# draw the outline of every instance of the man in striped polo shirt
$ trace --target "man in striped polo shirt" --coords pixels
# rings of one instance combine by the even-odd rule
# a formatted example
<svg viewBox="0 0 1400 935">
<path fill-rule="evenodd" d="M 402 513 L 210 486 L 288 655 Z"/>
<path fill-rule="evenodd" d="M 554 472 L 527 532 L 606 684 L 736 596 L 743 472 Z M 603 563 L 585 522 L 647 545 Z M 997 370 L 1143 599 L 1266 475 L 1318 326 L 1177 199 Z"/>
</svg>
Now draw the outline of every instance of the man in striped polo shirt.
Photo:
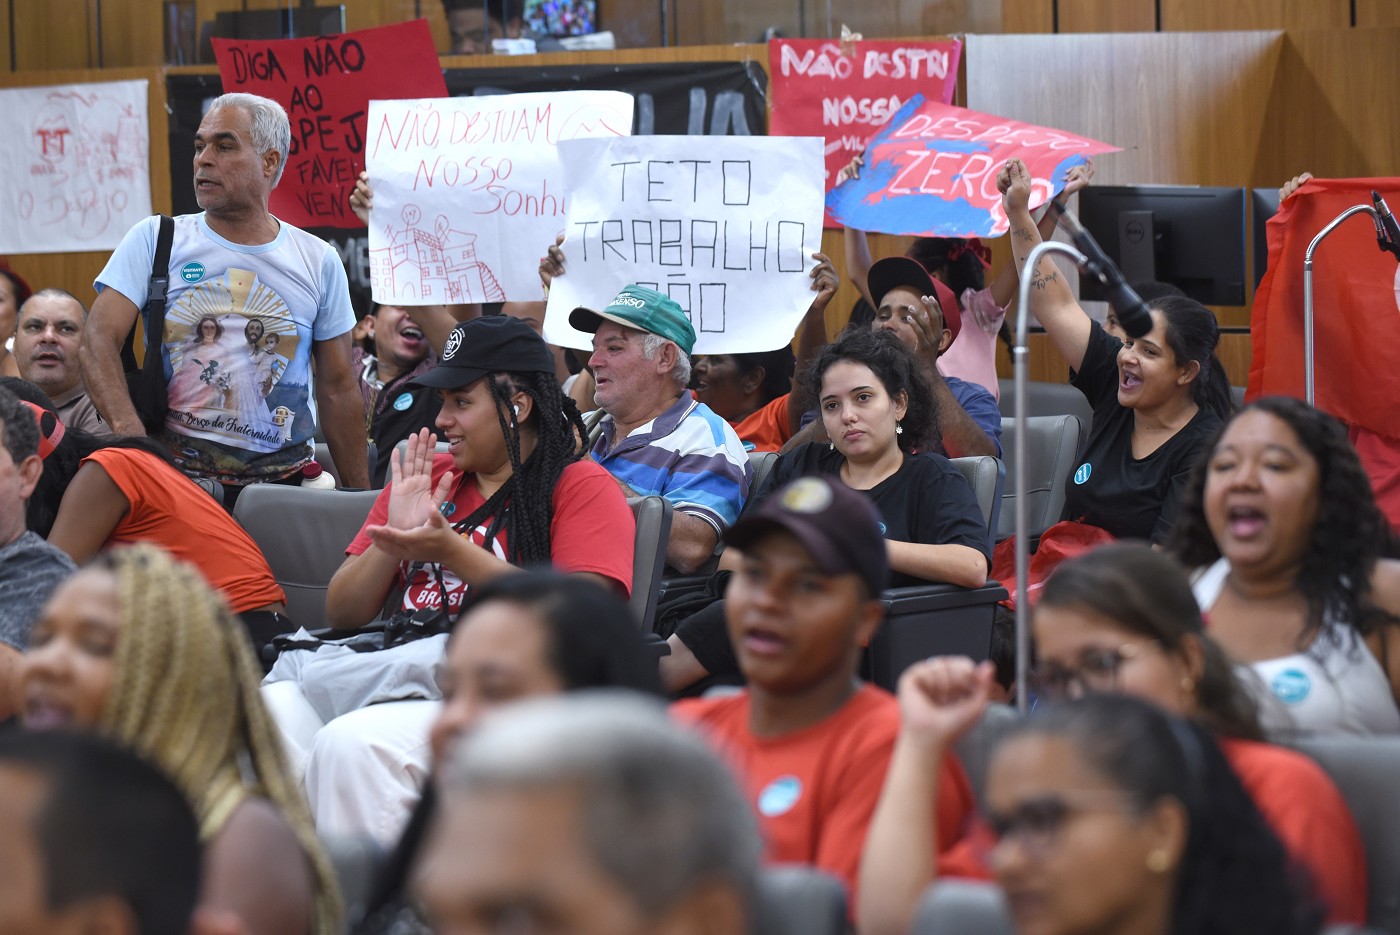
<svg viewBox="0 0 1400 935">
<path fill-rule="evenodd" d="M 694 573 L 710 559 L 723 531 L 736 520 L 749 490 L 752 473 L 745 450 L 729 423 L 695 398 L 688 388 L 695 331 L 681 307 L 666 295 L 644 286 L 628 285 L 601 312 L 579 307 L 570 314 L 570 324 L 577 330 L 595 334 L 589 366 L 595 375 L 597 404 L 605 413 L 591 456 L 614 475 L 628 496 L 662 495 L 675 507 L 667 550 L 667 565 L 682 573 Z"/>
</svg>

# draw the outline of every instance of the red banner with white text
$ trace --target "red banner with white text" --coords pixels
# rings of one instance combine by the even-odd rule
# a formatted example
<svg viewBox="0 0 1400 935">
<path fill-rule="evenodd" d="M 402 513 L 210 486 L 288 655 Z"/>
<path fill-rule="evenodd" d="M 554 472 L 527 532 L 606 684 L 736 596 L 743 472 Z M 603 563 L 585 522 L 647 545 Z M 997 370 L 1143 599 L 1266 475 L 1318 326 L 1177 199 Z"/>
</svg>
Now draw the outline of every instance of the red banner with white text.
<svg viewBox="0 0 1400 935">
<path fill-rule="evenodd" d="M 280 102 L 289 113 L 292 135 L 286 170 L 271 197 L 271 212 L 279 218 L 298 227 L 364 227 L 349 209 L 348 198 L 365 163 L 364 141 L 369 100 L 447 97 L 447 90 L 427 20 L 419 20 L 332 36 L 279 40 L 213 40 L 224 92 L 251 92 Z"/>
<path fill-rule="evenodd" d="M 832 40 L 778 39 L 769 42 L 771 100 L 770 135 L 820 136 L 825 139 L 826 190 L 833 188 L 838 171 L 863 150 L 868 139 L 916 93 L 950 104 L 953 100 L 962 43 L 954 39 L 932 41 L 860 40 L 845 44 Z M 827 214 L 827 227 L 840 226 Z"/>
</svg>

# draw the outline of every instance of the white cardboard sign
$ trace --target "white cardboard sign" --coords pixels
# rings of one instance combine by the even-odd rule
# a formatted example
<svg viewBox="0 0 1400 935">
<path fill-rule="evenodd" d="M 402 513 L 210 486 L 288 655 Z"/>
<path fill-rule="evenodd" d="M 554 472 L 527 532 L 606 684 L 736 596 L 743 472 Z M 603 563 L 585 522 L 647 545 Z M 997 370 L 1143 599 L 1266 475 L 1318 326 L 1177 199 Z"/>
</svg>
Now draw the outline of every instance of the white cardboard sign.
<svg viewBox="0 0 1400 935">
<path fill-rule="evenodd" d="M 818 137 L 685 137 L 643 136 L 608 140 L 577 140 L 560 144 L 570 196 L 564 248 L 567 274 L 556 278 L 551 287 L 544 329 L 545 340 L 566 347 L 589 348 L 593 337 L 570 328 L 567 314 L 577 306 L 602 309 L 622 287 L 632 282 L 664 291 L 686 310 L 697 333 L 696 354 L 758 352 L 786 346 L 812 299 L 810 274 L 821 242 L 824 180 L 823 141 Z"/>
<path fill-rule="evenodd" d="M 368 235 L 373 300 L 397 306 L 540 300 L 538 261 L 563 227 L 567 209 L 565 178 L 556 143 L 577 138 L 626 136 L 631 131 L 634 101 L 630 94 L 614 91 L 574 91 L 413 100 L 370 101 L 368 123 L 367 168 L 374 193 Z"/>
<path fill-rule="evenodd" d="M 0 253 L 13 254 L 101 251 L 114 249 L 131 226 L 152 213 L 149 173 L 148 82 L 143 80 L 22 88 L 0 91 L 0 113 L 5 114 L 8 130 L 0 144 Z"/>
</svg>

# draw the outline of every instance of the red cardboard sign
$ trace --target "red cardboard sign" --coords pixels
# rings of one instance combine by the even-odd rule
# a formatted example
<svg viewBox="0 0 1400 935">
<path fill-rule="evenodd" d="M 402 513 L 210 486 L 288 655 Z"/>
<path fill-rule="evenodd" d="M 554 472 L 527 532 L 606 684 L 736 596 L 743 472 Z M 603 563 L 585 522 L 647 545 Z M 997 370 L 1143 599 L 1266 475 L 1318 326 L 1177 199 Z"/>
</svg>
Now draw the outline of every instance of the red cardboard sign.
<svg viewBox="0 0 1400 935">
<path fill-rule="evenodd" d="M 1069 171 L 1092 155 L 1118 151 L 1118 147 L 1065 132 L 924 99 L 916 93 L 868 143 L 862 174 L 828 193 L 827 212 L 845 225 L 860 230 L 906 235 L 945 237 L 996 237 L 1009 229 L 996 184 L 997 173 L 1009 158 L 1021 158 L 1033 178 L 1032 207 L 1038 207 L 1064 188 Z"/>
<path fill-rule="evenodd" d="M 840 169 L 865 148 L 867 140 L 916 93 L 948 103 L 953 100 L 962 43 L 953 39 L 936 41 L 862 40 L 849 44 L 847 55 L 841 43 L 829 40 L 778 40 L 769 43 L 772 102 L 769 135 L 820 136 L 825 139 L 826 184 L 829 192 Z M 827 226 L 838 226 L 828 214 Z"/>
<path fill-rule="evenodd" d="M 427 20 L 419 20 L 333 36 L 280 40 L 212 40 L 224 90 L 257 94 L 278 101 L 288 110 L 292 132 L 290 151 L 282 179 L 272 193 L 270 209 L 279 218 L 298 227 L 364 227 L 349 209 L 348 198 L 363 167 L 369 99 L 405 99 L 448 96 Z"/>
</svg>

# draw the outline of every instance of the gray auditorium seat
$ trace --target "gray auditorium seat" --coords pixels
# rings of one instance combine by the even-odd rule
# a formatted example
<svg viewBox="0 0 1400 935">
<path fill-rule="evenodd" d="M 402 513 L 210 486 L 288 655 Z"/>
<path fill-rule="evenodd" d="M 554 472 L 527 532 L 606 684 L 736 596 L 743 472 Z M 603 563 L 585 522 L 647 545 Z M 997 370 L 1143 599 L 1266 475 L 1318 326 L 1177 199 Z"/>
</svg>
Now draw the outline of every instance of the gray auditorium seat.
<svg viewBox="0 0 1400 935">
<path fill-rule="evenodd" d="M 757 911 L 752 930 L 753 935 L 844 935 L 848 929 L 847 901 L 843 882 L 830 874 L 812 867 L 796 864 L 767 866 L 760 873 Z"/>
<path fill-rule="evenodd" d="M 233 515 L 262 551 L 287 598 L 287 615 L 299 626 L 314 630 L 327 626 L 325 614 L 326 592 L 329 580 L 342 563 L 345 549 L 363 524 L 380 491 L 349 491 L 310 489 L 272 484 L 249 485 L 238 498 Z"/>
<path fill-rule="evenodd" d="M 1075 468 L 1075 463 L 1082 440 L 1082 427 L 1078 417 L 1070 413 L 1051 416 L 1033 416 L 1026 419 L 1028 499 L 1030 506 L 1028 528 L 1031 536 L 1037 536 L 1060 519 L 1064 509 L 1066 481 Z M 1014 467 L 1020 455 L 1016 448 L 1014 431 L 1015 419 L 1002 418 L 1002 435 L 1006 480 L 996 532 L 998 540 L 1013 536 L 1015 527 Z"/>
<path fill-rule="evenodd" d="M 1004 896 L 997 884 L 967 880 L 947 880 L 936 882 L 928 888 L 917 912 L 911 935 L 1015 935 Z"/>
<path fill-rule="evenodd" d="M 1038 416 L 1072 414 L 1079 417 L 1086 437 L 1092 424 L 1093 410 L 1084 395 L 1071 384 L 1039 381 L 1027 381 L 1027 416 Z M 1004 417 L 1014 417 L 1014 387 L 1012 379 L 999 380 L 999 407 Z"/>
<path fill-rule="evenodd" d="M 630 604 L 639 625 L 646 634 L 652 631 L 656 608 L 661 589 L 661 582 L 673 512 L 672 504 L 663 497 L 654 495 L 627 499 L 636 519 L 636 529 L 632 588 Z"/>
</svg>

